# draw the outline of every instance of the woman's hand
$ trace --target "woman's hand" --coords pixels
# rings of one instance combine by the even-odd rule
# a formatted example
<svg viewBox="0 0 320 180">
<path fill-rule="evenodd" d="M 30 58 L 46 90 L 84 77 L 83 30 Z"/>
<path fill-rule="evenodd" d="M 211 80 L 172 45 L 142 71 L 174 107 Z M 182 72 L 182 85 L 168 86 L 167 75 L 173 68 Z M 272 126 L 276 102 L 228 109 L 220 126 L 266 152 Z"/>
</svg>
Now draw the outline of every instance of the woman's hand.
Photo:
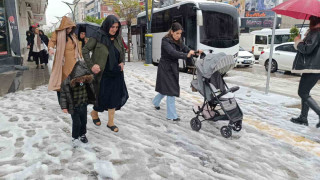
<svg viewBox="0 0 320 180">
<path fill-rule="evenodd" d="M 100 71 L 100 66 L 97 64 L 96 64 L 91 68 L 93 69 L 91 69 L 94 74 L 98 74 L 101 70 Z"/>
<path fill-rule="evenodd" d="M 203 52 L 203 50 L 198 50 L 199 54 L 202 54 Z"/>
<path fill-rule="evenodd" d="M 124 67 L 124 63 L 120 63 L 119 66 L 121 67 L 121 71 L 123 71 Z"/>
<path fill-rule="evenodd" d="M 51 47 L 49 50 L 49 55 L 53 55 L 54 53 L 54 51 Z"/>
<path fill-rule="evenodd" d="M 65 113 L 68 113 L 68 109 L 63 109 L 61 110 Z"/>
<path fill-rule="evenodd" d="M 294 42 L 300 41 L 301 40 L 301 36 L 299 34 L 296 38 L 295 36 Z"/>
<path fill-rule="evenodd" d="M 195 51 L 194 50 L 190 50 L 187 56 L 189 58 L 192 56 L 190 55 L 195 55 Z"/>
</svg>

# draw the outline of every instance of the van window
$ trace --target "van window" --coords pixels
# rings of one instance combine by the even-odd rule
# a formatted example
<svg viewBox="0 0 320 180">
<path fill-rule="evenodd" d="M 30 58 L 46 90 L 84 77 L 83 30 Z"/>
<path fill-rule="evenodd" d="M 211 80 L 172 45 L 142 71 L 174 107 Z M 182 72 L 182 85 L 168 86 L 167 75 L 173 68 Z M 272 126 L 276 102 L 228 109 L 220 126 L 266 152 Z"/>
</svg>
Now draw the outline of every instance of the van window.
<svg viewBox="0 0 320 180">
<path fill-rule="evenodd" d="M 267 45 L 267 36 L 256 35 L 255 40 L 255 44 L 263 44 Z"/>
<path fill-rule="evenodd" d="M 291 35 L 286 34 L 288 35 L 275 35 L 274 44 L 280 44 L 282 43 L 289 42 L 290 36 Z M 272 35 L 269 35 L 268 38 L 269 42 L 268 40 L 268 43 L 271 44 L 271 41 Z"/>
</svg>

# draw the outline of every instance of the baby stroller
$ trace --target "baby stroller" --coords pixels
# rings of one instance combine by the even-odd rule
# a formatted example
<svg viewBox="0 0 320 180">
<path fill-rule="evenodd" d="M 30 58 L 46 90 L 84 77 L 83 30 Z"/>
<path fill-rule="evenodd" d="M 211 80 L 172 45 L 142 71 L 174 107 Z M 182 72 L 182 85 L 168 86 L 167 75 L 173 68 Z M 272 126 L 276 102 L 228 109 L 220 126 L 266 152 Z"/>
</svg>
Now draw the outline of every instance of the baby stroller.
<svg viewBox="0 0 320 180">
<path fill-rule="evenodd" d="M 235 63 L 233 56 L 222 53 L 214 54 L 210 53 L 205 56 L 205 59 L 198 59 L 195 64 L 196 68 L 196 72 L 197 79 L 193 78 L 191 83 L 191 87 L 193 91 L 197 91 L 204 97 L 204 101 L 203 105 L 192 108 L 197 117 L 192 118 L 190 123 L 192 130 L 199 131 L 201 128 L 201 123 L 206 120 L 212 121 L 217 122 L 215 121 L 225 120 L 229 121 L 228 125 L 221 127 L 220 132 L 223 137 L 228 138 L 232 136 L 232 130 L 239 132 L 242 128 L 242 124 L 243 114 L 235 99 L 233 92 L 239 90 L 238 86 L 228 88 L 223 78 L 226 73 L 234 67 Z M 201 116 L 204 120 L 200 121 Z"/>
</svg>

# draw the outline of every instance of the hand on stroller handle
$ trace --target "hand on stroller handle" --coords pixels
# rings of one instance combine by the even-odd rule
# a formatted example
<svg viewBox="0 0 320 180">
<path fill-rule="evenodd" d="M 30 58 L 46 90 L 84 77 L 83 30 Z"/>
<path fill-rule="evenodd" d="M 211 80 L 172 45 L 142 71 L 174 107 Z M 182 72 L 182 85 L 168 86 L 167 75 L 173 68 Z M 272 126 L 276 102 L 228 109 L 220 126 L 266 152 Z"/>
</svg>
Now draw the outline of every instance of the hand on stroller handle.
<svg viewBox="0 0 320 180">
<path fill-rule="evenodd" d="M 204 57 L 201 55 L 205 55 L 206 54 L 202 51 L 204 50 L 197 50 L 196 52 L 195 50 L 193 57 L 198 58 L 200 54 L 200 57 Z"/>
</svg>

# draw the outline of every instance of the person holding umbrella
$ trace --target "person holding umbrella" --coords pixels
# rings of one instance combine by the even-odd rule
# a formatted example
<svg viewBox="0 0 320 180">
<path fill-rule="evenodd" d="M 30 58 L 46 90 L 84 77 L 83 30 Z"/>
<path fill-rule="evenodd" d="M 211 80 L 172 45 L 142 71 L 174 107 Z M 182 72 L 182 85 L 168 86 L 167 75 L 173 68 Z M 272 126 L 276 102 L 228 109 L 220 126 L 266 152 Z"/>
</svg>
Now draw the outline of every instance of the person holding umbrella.
<svg viewBox="0 0 320 180">
<path fill-rule="evenodd" d="M 308 121 L 307 119 L 309 108 L 313 109 L 320 117 L 320 108 L 314 99 L 310 96 L 310 92 L 320 78 L 320 0 L 289 0 L 280 4 L 271 10 L 279 14 L 299 19 L 310 20 L 309 30 L 303 40 L 301 40 L 300 35 L 295 38 L 295 47 L 297 50 L 297 54 L 293 63 L 293 68 L 292 73 L 302 73 L 299 85 L 298 94 L 301 98 L 302 105 L 301 109 L 301 113 L 299 117 L 295 118 L 291 118 L 291 122 L 298 124 L 302 124 L 308 126 Z M 320 120 L 315 127 L 320 128 Z M 271 43 L 271 48 L 273 45 Z"/>
<path fill-rule="evenodd" d="M 292 73 L 302 73 L 299 85 L 298 94 L 301 98 L 301 113 L 299 117 L 291 119 L 291 122 L 308 126 L 308 122 L 307 118 L 309 109 L 310 108 L 316 112 L 320 117 L 320 108 L 314 99 L 310 96 L 310 92 L 312 88 L 313 88 L 320 78 L 320 21 L 320 17 L 310 16 L 309 21 L 310 19 L 310 26 L 306 36 L 302 41 L 299 36 L 295 38 L 295 47 L 297 50 L 297 54 L 294 61 Z M 316 127 L 319 128 L 320 126 L 320 120 Z"/>
</svg>

